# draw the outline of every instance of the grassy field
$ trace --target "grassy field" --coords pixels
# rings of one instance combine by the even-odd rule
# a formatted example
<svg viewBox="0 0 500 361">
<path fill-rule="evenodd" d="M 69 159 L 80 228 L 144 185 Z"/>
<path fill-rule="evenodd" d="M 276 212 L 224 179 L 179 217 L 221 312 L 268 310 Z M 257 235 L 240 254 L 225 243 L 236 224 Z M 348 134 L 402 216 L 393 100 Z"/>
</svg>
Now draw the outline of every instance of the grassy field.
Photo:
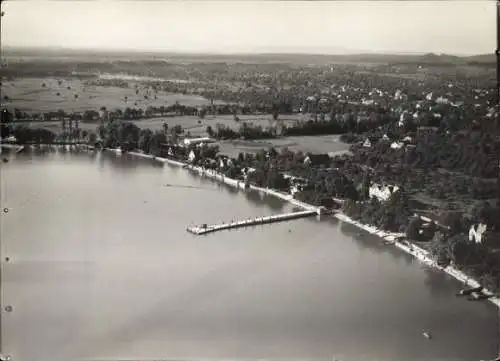
<svg viewBox="0 0 500 361">
<path fill-rule="evenodd" d="M 238 129 L 243 122 L 256 126 L 259 125 L 263 127 L 269 126 L 272 121 L 272 115 L 268 114 L 264 115 L 239 115 L 240 121 L 237 123 L 232 115 L 226 115 L 208 116 L 202 119 L 196 116 L 188 116 L 158 117 L 131 121 L 141 128 L 148 128 L 154 130 L 159 130 L 163 128 L 163 123 L 167 123 L 171 127 L 178 124 L 182 126 L 186 133 L 190 132 L 192 136 L 206 136 L 206 130 L 209 125 L 215 130 L 218 123 L 233 129 Z M 28 125 L 34 127 L 39 127 L 46 128 L 58 133 L 62 130 L 60 121 L 39 121 L 35 122 L 22 122 L 22 124 Z M 283 124 L 288 125 L 292 125 L 297 123 L 297 121 L 306 119 L 306 115 L 296 114 L 297 115 L 282 116 Z M 90 129 L 95 130 L 99 123 L 97 122 L 80 122 L 80 128 L 85 129 Z"/>
<path fill-rule="evenodd" d="M 203 97 L 192 95 L 175 94 L 159 91 L 155 100 L 153 90 L 149 91 L 148 101 L 143 97 L 148 93 L 144 86 L 139 85 L 139 92 L 137 96 L 132 81 L 130 88 L 95 86 L 85 85 L 83 81 L 75 78 L 62 80 L 61 86 L 55 78 L 21 78 L 14 81 L 2 81 L 2 97 L 6 95 L 10 98 L 7 102 L 2 98 L 2 105 L 10 109 L 18 108 L 23 111 L 32 112 L 39 112 L 56 111 L 60 109 L 69 112 L 81 112 L 91 109 L 98 110 L 103 106 L 110 110 L 128 107 L 166 106 L 173 105 L 177 100 L 180 104 L 194 106 L 208 105 L 209 101 Z M 128 98 L 126 103 L 124 97 Z"/>
<path fill-rule="evenodd" d="M 132 121 L 141 128 L 161 129 L 163 122 L 166 122 L 169 126 L 173 126 L 177 124 L 182 125 L 186 132 L 188 131 L 193 135 L 200 135 L 204 136 L 206 133 L 207 126 L 211 126 L 215 130 L 218 123 L 236 130 L 240 128 L 242 123 L 244 122 L 250 125 L 266 127 L 270 125 L 273 122 L 271 113 L 262 115 L 238 115 L 240 122 L 235 122 L 233 115 L 221 115 L 213 116 L 209 115 L 202 119 L 196 116 L 186 116 L 162 117 Z M 295 125 L 298 121 L 306 119 L 306 115 L 296 114 L 287 116 L 284 115 L 280 117 L 284 125 Z"/>
<path fill-rule="evenodd" d="M 61 79 L 61 85 L 57 78 L 20 78 L 13 81 L 2 81 L 2 96 L 8 95 L 9 101 L 3 103 L 10 109 L 18 108 L 22 111 L 33 112 L 55 111 L 62 109 L 67 112 L 82 112 L 89 109 L 97 110 L 103 106 L 110 110 L 118 108 L 123 109 L 128 106 L 145 108 L 151 106 L 171 105 L 177 101 L 181 104 L 194 106 L 209 105 L 209 100 L 198 96 L 158 92 L 155 100 L 153 91 L 149 89 L 148 100 L 144 98 L 148 91 L 139 81 L 135 82 L 127 80 L 131 84 L 129 88 L 97 86 L 86 85 L 83 80 L 75 79 Z M 305 152 L 324 153 L 334 153 L 346 151 L 349 146 L 337 140 L 338 136 L 309 136 L 307 137 L 293 137 L 259 141 L 247 141 L 241 140 L 220 142 L 221 150 L 224 154 L 236 156 L 239 152 L 252 152 L 273 146 L 277 148 L 287 147 L 292 150 L 301 150 Z M 243 122 L 264 127 L 273 123 L 272 114 L 264 115 L 239 115 L 240 121 L 236 122 L 232 115 L 207 116 L 202 120 L 196 116 L 160 117 L 133 121 L 137 126 L 154 130 L 161 130 L 164 122 L 171 126 L 180 125 L 193 136 L 206 136 L 206 130 L 208 125 L 215 129 L 220 124 L 237 130 Z M 59 120 L 49 122 L 23 122 L 23 124 L 34 127 L 45 128 L 57 133 L 61 132 L 62 128 Z M 300 121 L 307 120 L 307 115 L 296 114 L 279 116 L 285 125 L 293 125 Z M 95 131 L 99 123 L 80 122 L 80 129 Z M 135 91 L 134 84 L 139 86 L 139 95 Z"/>
<path fill-rule="evenodd" d="M 349 145 L 340 141 L 338 135 L 326 135 L 322 136 L 285 137 L 282 138 L 256 141 L 225 141 L 220 143 L 220 147 L 221 153 L 236 157 L 239 152 L 255 152 L 263 148 L 275 147 L 276 149 L 287 148 L 294 151 L 299 151 L 315 153 L 319 153 L 340 154 L 348 151 Z"/>
</svg>

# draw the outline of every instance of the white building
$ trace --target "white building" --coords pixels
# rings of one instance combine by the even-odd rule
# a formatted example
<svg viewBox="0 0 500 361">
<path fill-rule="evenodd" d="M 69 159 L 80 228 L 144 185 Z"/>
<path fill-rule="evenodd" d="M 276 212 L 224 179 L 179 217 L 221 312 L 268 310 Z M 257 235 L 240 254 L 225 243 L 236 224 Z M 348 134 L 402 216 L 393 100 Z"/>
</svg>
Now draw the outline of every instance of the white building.
<svg viewBox="0 0 500 361">
<path fill-rule="evenodd" d="M 396 149 L 401 149 L 404 145 L 404 143 L 398 142 L 393 142 L 390 147 L 393 149 L 398 150 Z"/>
<path fill-rule="evenodd" d="M 191 150 L 188 156 L 188 161 L 192 163 L 193 162 L 195 161 L 196 157 L 196 156 L 193 150 Z"/>
<path fill-rule="evenodd" d="M 484 233 L 487 229 L 487 225 L 480 222 L 477 226 L 473 225 L 471 227 L 469 231 L 469 241 L 473 241 L 476 243 L 482 243 L 483 240 L 482 237 Z"/>
<path fill-rule="evenodd" d="M 401 114 L 399 119 L 398 126 L 400 126 L 401 127 L 405 125 L 408 120 L 410 120 L 412 115 L 407 111 L 409 110 L 404 110 Z"/>
<path fill-rule="evenodd" d="M 442 97 L 440 97 L 436 99 L 436 103 L 439 104 L 446 104 L 450 103 L 449 99 Z"/>
<path fill-rule="evenodd" d="M 200 138 L 185 138 L 184 141 L 184 145 L 187 146 L 194 145 L 198 145 L 204 143 L 214 143 L 215 141 L 214 139 L 207 137 L 204 137 Z"/>
<path fill-rule="evenodd" d="M 393 193 L 397 191 L 400 188 L 396 186 L 380 186 L 376 184 L 374 184 L 370 187 L 369 191 L 369 195 L 372 199 L 374 197 L 382 201 L 387 201 Z"/>
</svg>

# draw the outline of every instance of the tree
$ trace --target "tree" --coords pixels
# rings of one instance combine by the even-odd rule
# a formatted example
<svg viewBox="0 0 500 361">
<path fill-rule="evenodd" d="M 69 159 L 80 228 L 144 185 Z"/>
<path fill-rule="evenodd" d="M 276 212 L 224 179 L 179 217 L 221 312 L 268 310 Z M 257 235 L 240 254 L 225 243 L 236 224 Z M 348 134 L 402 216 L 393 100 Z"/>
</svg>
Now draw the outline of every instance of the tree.
<svg viewBox="0 0 500 361">
<path fill-rule="evenodd" d="M 238 157 L 238 161 L 241 163 L 245 162 L 244 161 L 244 154 L 241 152 L 239 152 Z"/>
<path fill-rule="evenodd" d="M 269 150 L 269 157 L 272 159 L 276 158 L 278 155 L 278 153 L 274 147 L 271 147 Z"/>
<path fill-rule="evenodd" d="M 148 106 L 146 109 L 145 114 L 146 118 L 149 118 L 153 116 L 154 110 L 152 106 Z"/>
<path fill-rule="evenodd" d="M 178 124 L 176 125 L 172 128 L 172 131 L 176 134 L 182 134 L 184 131 L 181 125 Z"/>
<path fill-rule="evenodd" d="M 17 108 L 15 108 L 14 111 L 14 116 L 16 120 L 20 120 L 22 119 L 22 115 L 21 111 Z"/>
<path fill-rule="evenodd" d="M 150 152 L 155 155 L 160 155 L 162 148 L 162 144 L 165 144 L 167 141 L 167 137 L 165 133 L 161 131 L 155 131 L 152 137 L 151 142 L 150 148 Z"/>
<path fill-rule="evenodd" d="M 276 121 L 278 120 L 279 114 L 279 110 L 275 109 L 277 110 L 274 110 L 272 116 L 273 116 L 273 120 Z"/>
<path fill-rule="evenodd" d="M 81 138 L 81 136 L 82 132 L 80 128 L 77 128 L 75 127 L 72 132 L 72 139 L 76 139 L 78 142 Z"/>
<path fill-rule="evenodd" d="M 206 114 L 206 108 L 204 107 L 199 111 L 199 115 L 200 119 L 204 119 Z"/>
<path fill-rule="evenodd" d="M 29 143 L 33 141 L 33 134 L 32 129 L 28 127 L 23 125 L 18 125 L 20 126 L 15 127 L 13 131 L 13 134 L 19 143 L 24 144 Z"/>
<path fill-rule="evenodd" d="M 449 232 L 451 236 L 461 233 L 465 233 L 467 230 L 467 225 L 463 216 L 462 212 L 452 211 L 447 211 L 442 214 L 443 223 L 449 227 Z"/>
<path fill-rule="evenodd" d="M 366 171 L 365 170 L 363 177 L 363 181 L 361 187 L 361 199 L 363 200 L 367 200 L 370 198 L 369 193 L 371 183 L 371 179 L 369 173 Z"/>
<path fill-rule="evenodd" d="M 447 243 L 444 233 L 438 231 L 435 234 L 429 245 L 429 251 L 431 255 L 435 258 L 439 265 L 444 266 L 449 265 L 450 261 Z"/>
<path fill-rule="evenodd" d="M 140 134 L 140 128 L 133 123 L 129 122 L 122 122 L 119 126 L 119 138 L 118 140 L 120 145 L 123 145 L 125 143 L 133 149 L 137 148 L 139 140 Z"/>
<path fill-rule="evenodd" d="M 146 154 L 151 152 L 151 147 L 153 139 L 154 133 L 149 129 L 143 129 L 140 131 L 139 144 L 139 149 L 143 150 Z"/>
<path fill-rule="evenodd" d="M 54 142 L 56 135 L 51 131 L 47 129 L 40 128 L 38 129 L 31 129 L 32 136 L 31 136 L 34 141 L 38 144 L 50 144 Z"/>
<path fill-rule="evenodd" d="M 279 172 L 274 168 L 271 168 L 267 173 L 267 175 L 266 186 L 273 189 L 284 190 L 288 190 L 289 186 L 289 184 L 288 180 L 284 178 L 283 174 Z"/>
<path fill-rule="evenodd" d="M 422 226 L 422 222 L 419 216 L 413 216 L 410 220 L 406 229 L 406 234 L 409 239 L 415 241 L 420 241 L 420 230 Z"/>
<path fill-rule="evenodd" d="M 12 114 L 6 109 L 3 109 L 1 112 L 0 125 L 1 123 L 1 137 L 4 138 L 9 137 L 12 132 L 12 127 L 10 123 L 12 122 L 13 118 Z"/>
<path fill-rule="evenodd" d="M 465 234 L 457 234 L 448 238 L 446 243 L 447 243 L 448 258 L 456 265 L 466 265 L 469 252 L 469 245 L 467 240 Z"/>
<path fill-rule="evenodd" d="M 473 221 L 475 222 L 479 222 L 489 224 L 491 224 L 494 216 L 495 210 L 490 204 L 489 202 L 485 201 L 475 205 L 471 211 L 470 215 Z"/>
<path fill-rule="evenodd" d="M 96 133 L 92 132 L 91 131 L 88 135 L 88 143 L 91 145 L 95 145 L 97 141 L 97 137 Z"/>
<path fill-rule="evenodd" d="M 214 137 L 214 132 L 211 126 L 209 126 L 211 125 L 207 126 L 206 130 L 207 134 L 211 137 Z"/>
<path fill-rule="evenodd" d="M 107 137 L 108 132 L 108 128 L 105 126 L 101 124 L 102 125 L 99 125 L 97 129 L 97 133 L 100 139 L 104 141 Z M 110 124 L 113 123 L 112 121 Z"/>
<path fill-rule="evenodd" d="M 83 119 L 86 120 L 90 121 L 94 119 L 95 117 L 99 116 L 99 113 L 94 110 L 85 110 L 83 114 Z"/>
</svg>

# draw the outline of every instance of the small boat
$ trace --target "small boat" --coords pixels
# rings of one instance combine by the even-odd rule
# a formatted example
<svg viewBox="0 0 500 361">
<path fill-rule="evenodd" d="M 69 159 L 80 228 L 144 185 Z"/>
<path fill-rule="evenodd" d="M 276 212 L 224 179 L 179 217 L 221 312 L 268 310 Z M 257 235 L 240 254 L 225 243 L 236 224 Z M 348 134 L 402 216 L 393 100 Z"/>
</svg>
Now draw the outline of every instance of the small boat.
<svg viewBox="0 0 500 361">
<path fill-rule="evenodd" d="M 428 332 L 424 332 L 426 331 L 422 332 L 422 335 L 426 338 L 430 340 L 431 338 L 432 340 L 432 335 Z"/>
<path fill-rule="evenodd" d="M 499 356 L 493 359 L 489 360 L 480 360 L 483 361 L 500 361 L 500 354 Z"/>
<path fill-rule="evenodd" d="M 481 292 L 473 292 L 468 298 L 469 301 L 475 301 L 484 300 L 489 298 L 493 296 L 491 295 L 485 294 Z"/>
<path fill-rule="evenodd" d="M 459 296 L 463 296 L 470 295 L 475 292 L 479 292 L 484 288 L 481 286 L 477 286 L 479 287 L 476 287 L 465 289 L 460 290 L 456 295 Z"/>
</svg>

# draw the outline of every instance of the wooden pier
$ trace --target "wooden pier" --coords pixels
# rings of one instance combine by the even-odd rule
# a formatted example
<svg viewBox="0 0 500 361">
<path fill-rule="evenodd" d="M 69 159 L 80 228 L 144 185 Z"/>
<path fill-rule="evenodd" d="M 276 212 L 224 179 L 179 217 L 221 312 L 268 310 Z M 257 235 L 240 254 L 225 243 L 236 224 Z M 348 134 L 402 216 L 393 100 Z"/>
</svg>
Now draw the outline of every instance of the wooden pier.
<svg viewBox="0 0 500 361">
<path fill-rule="evenodd" d="M 295 219 L 302 218 L 318 214 L 317 210 L 305 210 L 307 211 L 302 211 L 262 217 L 248 219 L 230 223 L 226 223 L 215 225 L 191 226 L 187 228 L 187 231 L 196 235 L 202 235 L 213 232 L 244 227 L 273 223 Z"/>
</svg>

